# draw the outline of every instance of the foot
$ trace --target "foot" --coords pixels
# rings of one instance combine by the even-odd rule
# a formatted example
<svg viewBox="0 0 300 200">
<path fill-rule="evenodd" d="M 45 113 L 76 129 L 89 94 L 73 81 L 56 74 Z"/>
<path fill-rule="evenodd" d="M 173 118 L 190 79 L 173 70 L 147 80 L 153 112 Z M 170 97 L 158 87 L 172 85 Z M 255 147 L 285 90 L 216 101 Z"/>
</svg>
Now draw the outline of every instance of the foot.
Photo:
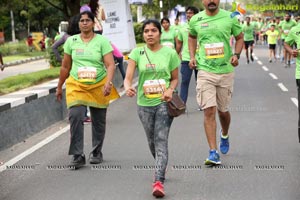
<svg viewBox="0 0 300 200">
<path fill-rule="evenodd" d="M 84 166 L 86 163 L 85 155 L 83 154 L 79 155 L 73 155 L 72 159 L 70 163 L 70 166 L 76 168 L 74 169 L 78 169 Z"/>
<path fill-rule="evenodd" d="M 220 157 L 217 151 L 218 150 L 210 150 L 209 153 L 209 157 L 206 159 L 204 164 L 207 165 L 219 165 L 221 164 Z"/>
<path fill-rule="evenodd" d="M 250 58 L 253 63 L 254 61 L 254 59 L 252 55 L 251 54 Z"/>
<path fill-rule="evenodd" d="M 249 58 L 247 61 L 247 64 L 249 64 Z"/>
<path fill-rule="evenodd" d="M 153 188 L 152 195 L 156 197 L 157 198 L 161 198 L 165 196 L 164 190 L 164 186 L 162 182 L 158 181 L 157 181 L 153 184 Z"/>
<path fill-rule="evenodd" d="M 272 63 L 272 59 L 269 59 L 269 63 Z"/>
<path fill-rule="evenodd" d="M 2 71 L 3 71 L 5 67 L 5 65 L 0 65 L 1 72 Z"/>
<path fill-rule="evenodd" d="M 92 121 L 90 117 L 86 116 L 84 120 L 84 124 L 92 123 L 90 122 Z"/>
<path fill-rule="evenodd" d="M 90 155 L 89 162 L 91 164 L 99 164 L 103 162 L 103 156 L 101 152 L 97 153 L 92 152 Z"/>
<path fill-rule="evenodd" d="M 227 135 L 228 136 L 223 136 L 222 131 L 221 129 L 220 132 L 220 147 L 219 147 L 222 154 L 227 154 L 227 153 L 229 150 L 229 136 Z"/>
<path fill-rule="evenodd" d="M 287 67 L 291 67 L 291 62 L 289 61 L 288 60 Z"/>
</svg>

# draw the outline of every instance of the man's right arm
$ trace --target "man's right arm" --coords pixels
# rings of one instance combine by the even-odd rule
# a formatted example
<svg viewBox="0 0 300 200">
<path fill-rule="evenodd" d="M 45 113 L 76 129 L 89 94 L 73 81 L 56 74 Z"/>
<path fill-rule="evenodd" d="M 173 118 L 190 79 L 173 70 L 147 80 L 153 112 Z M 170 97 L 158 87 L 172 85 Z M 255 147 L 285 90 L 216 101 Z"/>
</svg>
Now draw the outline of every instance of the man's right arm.
<svg viewBox="0 0 300 200">
<path fill-rule="evenodd" d="M 196 61 L 195 56 L 197 45 L 197 37 L 190 34 L 189 33 L 188 44 L 190 56 L 190 62 L 189 64 L 190 68 L 195 69 L 196 69 L 196 65 L 197 65 Z"/>
</svg>

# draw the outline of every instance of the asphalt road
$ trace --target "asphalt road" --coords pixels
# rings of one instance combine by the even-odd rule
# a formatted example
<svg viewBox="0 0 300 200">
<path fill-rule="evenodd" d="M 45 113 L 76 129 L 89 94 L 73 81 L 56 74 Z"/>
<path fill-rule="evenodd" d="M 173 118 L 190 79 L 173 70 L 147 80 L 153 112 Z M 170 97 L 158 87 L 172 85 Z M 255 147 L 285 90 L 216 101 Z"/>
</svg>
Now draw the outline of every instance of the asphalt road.
<svg viewBox="0 0 300 200">
<path fill-rule="evenodd" d="M 280 62 L 274 63 L 268 63 L 268 53 L 267 48 L 257 47 L 254 53 L 258 59 L 247 65 L 244 56 L 240 59 L 241 64 L 236 70 L 234 94 L 231 106 L 232 122 L 230 133 L 231 148 L 228 154 L 221 156 L 222 166 L 215 168 L 207 168 L 202 164 L 208 155 L 208 147 L 203 126 L 203 113 L 197 110 L 195 96 L 194 79 L 191 84 L 188 102 L 188 114 L 175 119 L 173 123 L 169 139 L 169 161 L 165 185 L 166 194 L 165 199 L 176 200 L 281 200 L 300 200 L 300 147 L 297 134 L 297 122 L 298 118 L 297 107 L 293 98 L 297 97 L 294 74 L 295 70 L 295 64 L 290 68 L 284 68 Z M 0 172 L 0 200 L 15 200 L 24 199 L 37 200 L 72 199 L 135 200 L 154 199 L 151 195 L 151 184 L 153 177 L 153 172 L 151 168 L 154 164 L 147 145 L 145 133 L 137 116 L 135 99 L 124 96 L 112 103 L 109 109 L 107 119 L 107 131 L 103 150 L 105 162 L 95 167 L 89 164 L 77 171 L 73 171 L 63 168 L 69 163 L 70 158 L 67 154 L 69 142 L 69 130 L 64 131 L 60 136 L 19 161 L 12 167 Z M 4 163 L 35 143 L 43 139 L 43 136 L 53 134 L 60 128 L 68 125 L 63 121 L 58 127 L 49 127 L 47 133 L 43 133 L 31 140 L 0 153 L 0 159 Z M 91 149 L 91 125 L 85 125 L 85 151 L 87 155 Z"/>
<path fill-rule="evenodd" d="M 20 74 L 24 74 L 42 70 L 47 69 L 49 69 L 49 63 L 47 60 L 43 59 L 35 61 L 34 61 L 13 66 L 9 66 L 3 69 L 5 70 L 1 71 L 0 72 L 0 80 L 1 80 L 8 77 L 13 76 Z"/>
</svg>

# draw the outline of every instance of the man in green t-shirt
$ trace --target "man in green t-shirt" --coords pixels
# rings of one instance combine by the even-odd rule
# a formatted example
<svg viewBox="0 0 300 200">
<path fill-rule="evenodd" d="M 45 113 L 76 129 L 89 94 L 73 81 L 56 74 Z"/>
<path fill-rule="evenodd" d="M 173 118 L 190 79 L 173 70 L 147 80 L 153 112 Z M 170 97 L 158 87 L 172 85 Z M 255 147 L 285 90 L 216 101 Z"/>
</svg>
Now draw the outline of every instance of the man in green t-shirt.
<svg viewBox="0 0 300 200">
<path fill-rule="evenodd" d="M 288 50 L 289 54 L 296 58 L 296 68 L 295 75 L 297 87 L 298 95 L 298 101 L 300 98 L 300 51 L 299 53 L 300 45 L 300 25 L 298 22 L 297 26 L 293 27 L 289 32 L 285 40 L 284 46 L 287 52 Z M 298 105 L 298 112 L 299 116 L 298 123 L 298 129 L 299 143 L 300 141 L 300 108 Z M 293 49 L 291 46 L 296 43 L 297 49 Z"/>
<path fill-rule="evenodd" d="M 179 55 L 181 55 L 181 67 L 180 69 L 181 75 L 180 96 L 185 103 L 187 102 L 189 86 L 191 78 L 193 72 L 194 70 L 195 76 L 195 80 L 197 77 L 197 69 L 191 69 L 189 66 L 190 56 L 188 46 L 189 23 L 189 22 L 192 17 L 193 16 L 199 12 L 198 8 L 191 6 L 187 7 L 186 11 L 187 23 L 183 24 L 181 29 L 180 29 L 176 38 L 176 50 Z"/>
<path fill-rule="evenodd" d="M 281 31 L 281 38 L 284 43 L 285 41 L 285 39 L 287 36 L 292 27 L 296 26 L 297 25 L 296 21 L 292 20 L 291 21 L 291 16 L 288 12 L 285 16 L 285 20 L 280 22 L 279 27 Z M 285 67 L 290 67 L 291 63 L 290 61 L 291 59 L 291 55 L 286 51 L 284 51 L 284 57 Z"/>
<path fill-rule="evenodd" d="M 243 26 L 242 28 L 244 35 L 244 43 L 246 56 L 247 60 L 247 64 L 249 64 L 249 52 L 248 50 L 250 46 L 250 58 L 252 62 L 254 61 L 253 57 L 252 53 L 253 54 L 254 41 L 254 37 L 255 27 L 254 23 L 250 23 L 250 17 L 246 17 L 246 22 Z"/>
<path fill-rule="evenodd" d="M 219 8 L 220 0 L 202 0 L 205 10 L 193 16 L 190 21 L 189 43 L 190 59 L 190 68 L 198 68 L 197 83 L 197 100 L 199 105 L 204 111 L 204 125 L 209 147 L 209 156 L 205 161 L 205 165 L 212 165 L 221 164 L 220 157 L 217 150 L 216 137 L 216 111 L 218 111 L 221 126 L 220 137 L 220 151 L 225 155 L 229 149 L 229 138 L 228 133 L 230 122 L 229 103 L 230 103 L 233 90 L 234 74 L 234 69 L 238 64 L 238 60 L 244 44 L 242 29 L 236 17 L 231 13 Z M 230 38 L 232 34 L 236 39 L 234 55 L 230 46 Z M 196 55 L 197 42 L 199 45 L 199 50 Z"/>
</svg>

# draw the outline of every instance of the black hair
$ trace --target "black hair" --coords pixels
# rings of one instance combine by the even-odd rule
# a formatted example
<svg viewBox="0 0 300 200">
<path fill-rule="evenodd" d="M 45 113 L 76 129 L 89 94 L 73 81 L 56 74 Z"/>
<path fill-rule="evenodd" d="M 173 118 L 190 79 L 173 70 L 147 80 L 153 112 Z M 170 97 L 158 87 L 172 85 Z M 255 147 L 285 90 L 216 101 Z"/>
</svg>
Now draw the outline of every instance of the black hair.
<svg viewBox="0 0 300 200">
<path fill-rule="evenodd" d="M 161 29 L 161 25 L 160 25 L 159 21 L 158 21 L 154 19 L 149 19 L 143 22 L 142 30 L 144 33 L 144 30 L 146 26 L 146 25 L 151 24 L 153 24 L 157 29 L 158 27 L 159 33 L 162 33 Z"/>
<path fill-rule="evenodd" d="M 73 35 L 78 34 L 80 33 L 79 24 L 78 24 L 80 19 L 80 15 L 78 15 L 80 14 L 76 15 L 70 18 L 69 23 L 68 29 L 67 32 L 68 35 Z"/>
<path fill-rule="evenodd" d="M 99 6 L 98 1 L 99 0 L 90 0 L 89 4 L 88 4 L 91 9 L 91 12 L 96 16 L 98 13 L 97 14 Z"/>
<path fill-rule="evenodd" d="M 165 17 L 162 18 L 160 23 L 161 23 L 162 25 L 163 21 L 167 21 L 169 24 L 170 22 L 169 18 Z"/>
<path fill-rule="evenodd" d="M 199 9 L 193 6 L 190 6 L 186 8 L 186 11 L 190 10 L 193 11 L 194 14 L 197 14 L 199 11 Z"/>
<path fill-rule="evenodd" d="M 94 22 L 95 22 L 94 19 L 95 18 L 94 14 L 90 11 L 84 11 L 80 13 L 79 16 L 79 21 L 83 14 L 84 15 L 88 15 L 88 19 L 89 18 Z"/>
</svg>

